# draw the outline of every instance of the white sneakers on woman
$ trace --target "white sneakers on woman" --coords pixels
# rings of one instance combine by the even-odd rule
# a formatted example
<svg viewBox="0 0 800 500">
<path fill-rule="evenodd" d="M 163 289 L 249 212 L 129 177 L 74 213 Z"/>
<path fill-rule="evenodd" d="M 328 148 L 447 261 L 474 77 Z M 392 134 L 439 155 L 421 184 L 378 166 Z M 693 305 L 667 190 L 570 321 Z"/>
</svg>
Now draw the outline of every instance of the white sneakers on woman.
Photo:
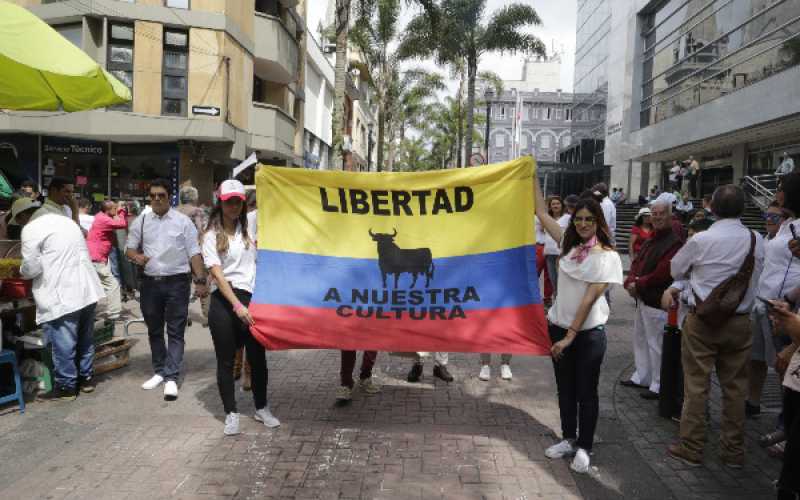
<svg viewBox="0 0 800 500">
<path fill-rule="evenodd" d="M 280 426 L 280 421 L 275 417 L 271 413 L 269 409 L 267 407 L 255 411 L 254 419 L 258 421 L 263 423 L 266 427 L 271 428 L 275 428 Z"/>
<path fill-rule="evenodd" d="M 240 433 L 239 425 L 240 419 L 240 414 L 231 412 L 226 415 L 224 430 L 224 434 L 228 436 L 236 435 Z"/>
<path fill-rule="evenodd" d="M 501 364 L 501 379 L 506 380 L 511 380 L 512 378 L 512 373 L 510 367 L 510 365 L 506 364 Z"/>
<path fill-rule="evenodd" d="M 582 448 L 576 448 L 573 441 L 569 440 L 563 440 L 560 442 L 546 449 L 545 454 L 548 458 L 555 459 L 573 455 L 574 457 L 570 467 L 574 472 L 584 474 L 589 472 L 590 462 L 589 452 Z"/>
<path fill-rule="evenodd" d="M 156 388 L 161 385 L 164 380 L 162 376 L 156 374 L 145 382 L 141 386 L 143 390 L 151 390 Z"/>
<path fill-rule="evenodd" d="M 483 365 L 480 371 L 478 378 L 483 381 L 489 381 L 491 377 L 491 370 L 490 365 Z"/>
</svg>

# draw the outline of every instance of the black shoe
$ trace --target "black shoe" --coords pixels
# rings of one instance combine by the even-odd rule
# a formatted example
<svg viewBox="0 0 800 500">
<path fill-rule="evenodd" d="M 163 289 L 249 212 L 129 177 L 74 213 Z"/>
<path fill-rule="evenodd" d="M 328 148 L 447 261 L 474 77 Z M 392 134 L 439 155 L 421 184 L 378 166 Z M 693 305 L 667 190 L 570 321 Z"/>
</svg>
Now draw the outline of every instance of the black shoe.
<svg viewBox="0 0 800 500">
<path fill-rule="evenodd" d="M 786 440 L 786 434 L 784 430 L 779 429 L 764 435 L 759 438 L 758 442 L 761 447 L 766 448 Z"/>
<path fill-rule="evenodd" d="M 746 417 L 750 418 L 754 418 L 760 415 L 761 411 L 760 405 L 753 404 L 748 401 L 745 401 L 745 411 Z"/>
<path fill-rule="evenodd" d="M 622 380 L 618 383 L 622 386 L 625 387 L 637 388 L 644 389 L 642 388 L 647 388 L 648 386 L 637 384 L 630 380 Z"/>
<path fill-rule="evenodd" d="M 88 378 L 79 380 L 79 387 L 81 392 L 86 393 L 91 393 L 95 391 L 96 385 L 92 376 Z"/>
<path fill-rule="evenodd" d="M 433 371 L 433 376 L 439 378 L 446 382 L 452 382 L 454 379 L 447 369 L 445 365 L 435 365 Z"/>
<path fill-rule="evenodd" d="M 412 383 L 417 382 L 421 379 L 423 372 L 423 365 L 419 362 L 415 362 L 407 376 L 407 381 Z"/>
<path fill-rule="evenodd" d="M 72 401 L 76 400 L 77 396 L 77 389 L 70 389 L 55 387 L 49 392 L 40 396 L 39 395 L 39 399 L 50 401 Z"/>
<path fill-rule="evenodd" d="M 658 400 L 659 398 L 659 394 L 651 391 L 647 391 L 640 394 L 640 398 L 647 400 Z"/>
</svg>

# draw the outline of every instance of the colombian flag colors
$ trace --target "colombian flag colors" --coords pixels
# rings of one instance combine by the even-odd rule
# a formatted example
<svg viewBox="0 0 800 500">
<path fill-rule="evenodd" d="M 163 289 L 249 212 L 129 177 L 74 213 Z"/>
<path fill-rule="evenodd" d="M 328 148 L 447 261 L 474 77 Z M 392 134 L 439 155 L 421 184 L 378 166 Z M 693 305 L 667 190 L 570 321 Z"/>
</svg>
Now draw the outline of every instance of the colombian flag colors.
<svg viewBox="0 0 800 500">
<path fill-rule="evenodd" d="M 252 332 L 269 349 L 319 348 L 405 352 L 485 352 L 548 355 L 550 346 L 538 284 L 535 253 L 533 181 L 536 167 L 532 158 L 524 158 L 503 164 L 455 170 L 414 173 L 359 173 L 260 167 L 256 175 L 258 206 L 258 255 L 256 288 L 249 308 L 256 322 Z"/>
</svg>

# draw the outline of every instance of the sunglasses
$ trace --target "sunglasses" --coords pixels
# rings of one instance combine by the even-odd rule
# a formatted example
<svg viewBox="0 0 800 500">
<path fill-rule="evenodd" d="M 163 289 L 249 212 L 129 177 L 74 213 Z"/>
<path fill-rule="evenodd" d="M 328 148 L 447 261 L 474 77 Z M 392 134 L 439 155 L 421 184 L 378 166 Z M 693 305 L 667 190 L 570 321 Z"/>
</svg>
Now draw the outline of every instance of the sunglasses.
<svg viewBox="0 0 800 500">
<path fill-rule="evenodd" d="M 591 217 L 573 217 L 573 219 L 572 219 L 576 225 L 580 223 L 584 223 L 589 225 L 593 225 L 596 223 L 596 219 L 597 218 L 589 216 Z"/>
<path fill-rule="evenodd" d="M 779 224 L 783 219 L 784 218 L 782 214 L 768 213 L 764 213 L 763 215 L 763 219 L 768 222 L 775 224 Z"/>
</svg>

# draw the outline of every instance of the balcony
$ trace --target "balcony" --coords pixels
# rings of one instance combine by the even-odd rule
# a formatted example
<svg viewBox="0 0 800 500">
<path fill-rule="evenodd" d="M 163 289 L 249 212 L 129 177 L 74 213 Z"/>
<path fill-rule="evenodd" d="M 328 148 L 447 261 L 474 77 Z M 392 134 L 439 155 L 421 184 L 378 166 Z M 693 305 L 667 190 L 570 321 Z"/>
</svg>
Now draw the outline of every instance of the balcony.
<svg viewBox="0 0 800 500">
<path fill-rule="evenodd" d="M 292 159 L 294 154 L 294 142 L 296 123 L 292 117 L 276 106 L 253 101 L 250 116 L 251 148 L 288 159 Z"/>
<path fill-rule="evenodd" d="M 285 84 L 295 81 L 298 71 L 298 43 L 292 34 L 288 31 L 279 18 L 256 12 L 255 21 L 255 54 L 254 67 L 256 75 L 266 80 L 278 83 Z"/>
</svg>

